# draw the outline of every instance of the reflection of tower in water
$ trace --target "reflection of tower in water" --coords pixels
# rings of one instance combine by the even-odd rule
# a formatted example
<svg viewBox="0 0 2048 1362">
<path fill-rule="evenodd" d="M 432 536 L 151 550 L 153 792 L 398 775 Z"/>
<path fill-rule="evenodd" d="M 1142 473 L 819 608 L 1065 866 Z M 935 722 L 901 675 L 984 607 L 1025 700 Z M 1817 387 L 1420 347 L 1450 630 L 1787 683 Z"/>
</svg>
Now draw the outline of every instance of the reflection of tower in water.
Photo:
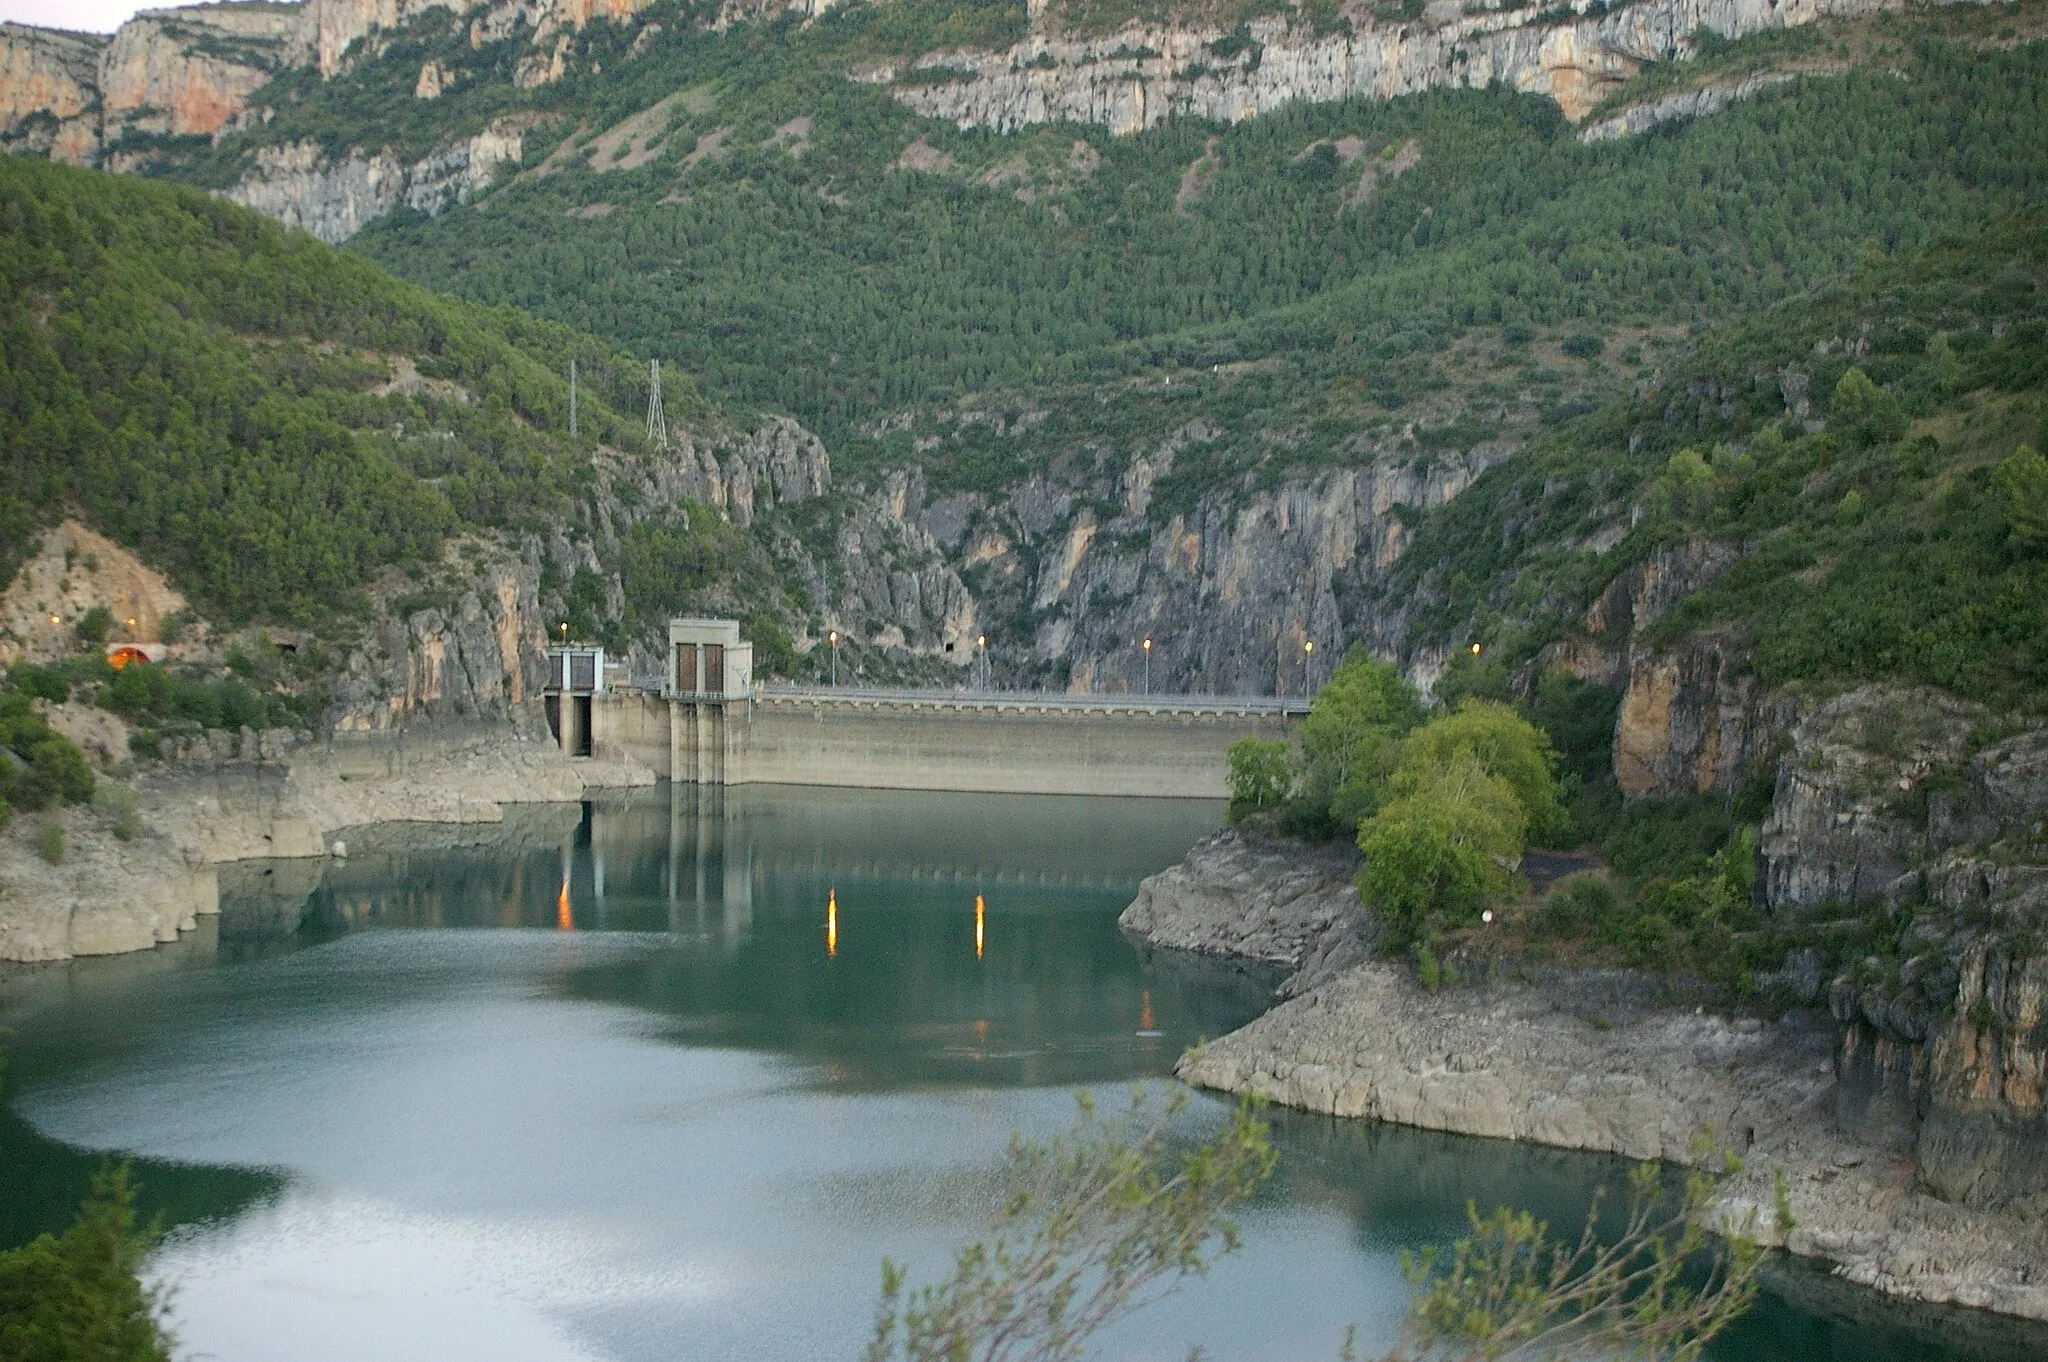
<svg viewBox="0 0 2048 1362">
<path fill-rule="evenodd" d="M 668 858 L 666 872 L 670 931 L 699 933 L 720 931 L 732 945 L 751 927 L 753 912 L 753 849 L 743 833 L 739 810 L 728 803 L 724 787 L 679 783 L 671 786 Z"/>
</svg>

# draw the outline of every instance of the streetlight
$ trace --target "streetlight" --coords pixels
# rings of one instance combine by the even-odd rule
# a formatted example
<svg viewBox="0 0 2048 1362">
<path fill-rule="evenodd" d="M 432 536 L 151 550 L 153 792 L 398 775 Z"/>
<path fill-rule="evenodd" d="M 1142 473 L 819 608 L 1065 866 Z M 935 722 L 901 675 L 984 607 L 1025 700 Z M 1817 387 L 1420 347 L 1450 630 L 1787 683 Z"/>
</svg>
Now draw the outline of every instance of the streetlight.
<svg viewBox="0 0 2048 1362">
<path fill-rule="evenodd" d="M 836 630 L 830 630 L 828 634 L 828 639 L 831 649 L 831 683 L 836 689 L 837 683 L 837 647 L 839 636 Z"/>
<path fill-rule="evenodd" d="M 1150 655 L 1153 645 L 1153 640 L 1149 636 L 1141 642 L 1144 659 L 1144 693 L 1149 697 L 1149 663 Z"/>
<path fill-rule="evenodd" d="M 1312 656 L 1315 644 L 1312 640 L 1305 640 L 1303 645 L 1304 659 L 1304 697 L 1308 698 L 1311 694 L 1312 686 Z"/>
<path fill-rule="evenodd" d="M 990 689 L 986 648 L 987 648 L 987 639 L 985 634 L 977 636 L 976 644 L 977 648 L 977 661 L 979 665 L 981 689 L 985 691 Z"/>
<path fill-rule="evenodd" d="M 1481 654 L 1482 650 L 1482 643 L 1475 642 L 1470 645 L 1470 652 L 1475 657 Z"/>
</svg>

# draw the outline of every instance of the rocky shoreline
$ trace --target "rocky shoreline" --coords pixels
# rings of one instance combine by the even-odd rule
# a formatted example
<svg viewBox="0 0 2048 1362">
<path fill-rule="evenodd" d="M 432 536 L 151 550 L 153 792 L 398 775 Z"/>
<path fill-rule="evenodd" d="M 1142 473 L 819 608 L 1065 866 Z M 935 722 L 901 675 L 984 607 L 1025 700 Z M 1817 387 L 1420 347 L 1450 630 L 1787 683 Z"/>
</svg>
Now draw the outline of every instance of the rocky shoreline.
<svg viewBox="0 0 2048 1362">
<path fill-rule="evenodd" d="M 1147 880 L 1120 922 L 1129 933 L 1153 946 L 1267 961 L 1296 969 L 1271 1012 L 1183 1058 L 1177 1073 L 1193 1086 L 1258 1095 L 1291 1107 L 1452 1132 L 1684 1163 L 1702 1135 L 1743 1156 L 1744 1170 L 1726 1184 L 1716 1213 L 1725 1226 L 1744 1226 L 1762 1242 L 1832 1265 L 1835 1276 L 1898 1297 L 2048 1320 L 2048 1223 L 2007 1209 L 1946 1202 L 1928 1192 L 1916 1161 L 1917 1120 L 1905 1104 L 1874 1112 L 1869 1097 L 1839 1075 L 1845 1050 L 1837 1021 L 1822 1009 L 1794 1010 L 1775 1022 L 1710 1015 L 1701 1008 L 1660 1006 L 1651 981 L 1625 971 L 1544 969 L 1517 978 L 1425 990 L 1405 966 L 1368 954 L 1377 928 L 1351 888 L 1345 854 L 1223 831 L 1198 846 L 1184 862 Z M 1773 1184 L 1781 1169 L 1793 1224 L 1780 1230 Z"/>
<path fill-rule="evenodd" d="M 135 779 L 136 807 L 126 826 L 114 808 L 79 808 L 39 817 L 19 815 L 0 831 L 0 961 L 41 962 L 143 950 L 173 940 L 219 909 L 219 866 L 257 859 L 310 859 L 346 855 L 348 830 L 375 824 L 406 823 L 452 825 L 498 823 L 507 804 L 578 800 L 588 789 L 653 784 L 655 774 L 636 763 L 566 758 L 535 719 L 437 725 L 290 746 L 250 733 L 231 739 L 207 760 L 163 763 Z M 63 858 L 52 863 L 41 842 L 49 826 L 61 831 Z"/>
</svg>

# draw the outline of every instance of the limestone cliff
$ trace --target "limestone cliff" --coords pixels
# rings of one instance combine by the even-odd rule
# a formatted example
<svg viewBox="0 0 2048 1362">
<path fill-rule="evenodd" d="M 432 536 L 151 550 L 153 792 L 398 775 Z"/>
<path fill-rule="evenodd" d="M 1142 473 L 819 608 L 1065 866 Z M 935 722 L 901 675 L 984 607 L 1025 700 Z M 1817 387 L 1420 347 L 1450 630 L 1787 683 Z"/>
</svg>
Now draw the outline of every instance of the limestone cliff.
<svg viewBox="0 0 2048 1362">
<path fill-rule="evenodd" d="M 1005 132 L 1061 120 L 1099 124 L 1124 134 L 1187 115 L 1227 123 L 1255 117 L 1292 102 L 1391 98 L 1445 85 L 1479 87 L 1494 83 L 1551 97 L 1574 121 L 1585 116 L 1606 93 L 1649 62 L 1688 58 L 1702 29 L 1727 37 L 1900 7 L 1897 0 L 1646 0 L 1612 9 L 1576 4 L 1563 19 L 1554 11 L 1431 4 L 1418 21 L 1374 21 L 1355 31 L 1316 35 L 1279 16 L 1250 21 L 1248 46 L 1222 28 L 1175 23 L 1136 23 L 1104 36 L 1074 40 L 1041 23 L 1025 41 L 1006 51 L 929 53 L 903 69 L 887 65 L 861 73 L 868 80 L 896 84 L 895 98 L 922 113 Z"/>
<path fill-rule="evenodd" d="M 258 148 L 243 179 L 226 192 L 226 197 L 331 243 L 343 242 L 371 221 L 401 204 L 432 216 L 488 187 L 501 165 L 517 162 L 523 153 L 524 138 L 536 122 L 531 115 L 519 114 L 497 119 L 475 136 L 443 146 L 409 165 L 384 152 L 366 154 L 357 149 L 336 161 L 308 142 Z"/>
<path fill-rule="evenodd" d="M 100 139 L 98 62 L 108 40 L 97 35 L 68 33 L 8 23 L 0 25 L 0 149 L 49 155 L 72 163 L 89 163 L 97 157 Z"/>
</svg>

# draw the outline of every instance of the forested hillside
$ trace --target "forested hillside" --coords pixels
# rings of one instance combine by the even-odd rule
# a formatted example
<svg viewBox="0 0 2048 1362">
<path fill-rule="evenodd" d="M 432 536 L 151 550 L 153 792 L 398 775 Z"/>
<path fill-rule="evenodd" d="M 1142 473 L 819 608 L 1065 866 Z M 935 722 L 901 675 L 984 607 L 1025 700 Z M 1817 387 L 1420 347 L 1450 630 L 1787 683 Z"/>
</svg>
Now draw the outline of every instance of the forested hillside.
<svg viewBox="0 0 2048 1362">
<path fill-rule="evenodd" d="M 444 538 L 466 529 L 543 530 L 558 522 L 585 524 L 576 502 L 590 484 L 590 452 L 602 443 L 639 450 L 641 432 L 611 404 L 638 405 L 633 364 L 564 327 L 437 297 L 245 211 L 168 185 L 0 158 L 0 262 L 10 286 L 0 304 L 0 443 L 8 476 L 0 482 L 0 576 L 11 576 L 34 534 L 70 510 L 163 568 L 190 595 L 224 617 L 312 621 L 357 601 L 372 571 L 388 564 L 437 560 Z M 578 441 L 566 438 L 566 356 L 580 353 L 585 381 Z M 681 379 L 669 400 L 683 420 L 710 416 Z"/>
<path fill-rule="evenodd" d="M 474 210 L 386 218 L 356 245 L 408 278 L 562 319 L 689 367 L 714 391 L 795 413 L 835 443 L 889 411 L 963 395 L 1268 359 L 1279 364 L 1265 422 L 1315 420 L 1319 447 L 1394 419 L 1441 376 L 1426 357 L 1477 326 L 1634 344 L 1647 331 L 1727 318 L 1840 273 L 1867 244 L 1897 252 L 2041 196 L 2048 171 L 2048 55 L 1997 41 L 2014 16 L 1975 10 L 1872 21 L 1834 38 L 1817 30 L 1754 40 L 1722 55 L 1812 72 L 1693 124 L 1638 138 L 1582 145 L 1549 101 L 1495 91 L 1442 92 L 1386 103 L 1303 105 L 1226 129 L 1185 122 L 1123 138 L 1072 125 L 997 137 L 910 115 L 881 90 L 824 69 L 881 24 L 943 23 L 916 5 L 852 6 L 811 26 L 662 32 L 642 55 L 563 82 L 564 144 L 530 150 L 527 168 Z M 429 53 L 429 43 L 332 81 L 263 137 L 311 133 L 347 117 Z M 1529 367 L 1511 347 L 1488 380 L 1512 397 L 1557 400 L 1599 388 L 1579 365 Z"/>
</svg>

